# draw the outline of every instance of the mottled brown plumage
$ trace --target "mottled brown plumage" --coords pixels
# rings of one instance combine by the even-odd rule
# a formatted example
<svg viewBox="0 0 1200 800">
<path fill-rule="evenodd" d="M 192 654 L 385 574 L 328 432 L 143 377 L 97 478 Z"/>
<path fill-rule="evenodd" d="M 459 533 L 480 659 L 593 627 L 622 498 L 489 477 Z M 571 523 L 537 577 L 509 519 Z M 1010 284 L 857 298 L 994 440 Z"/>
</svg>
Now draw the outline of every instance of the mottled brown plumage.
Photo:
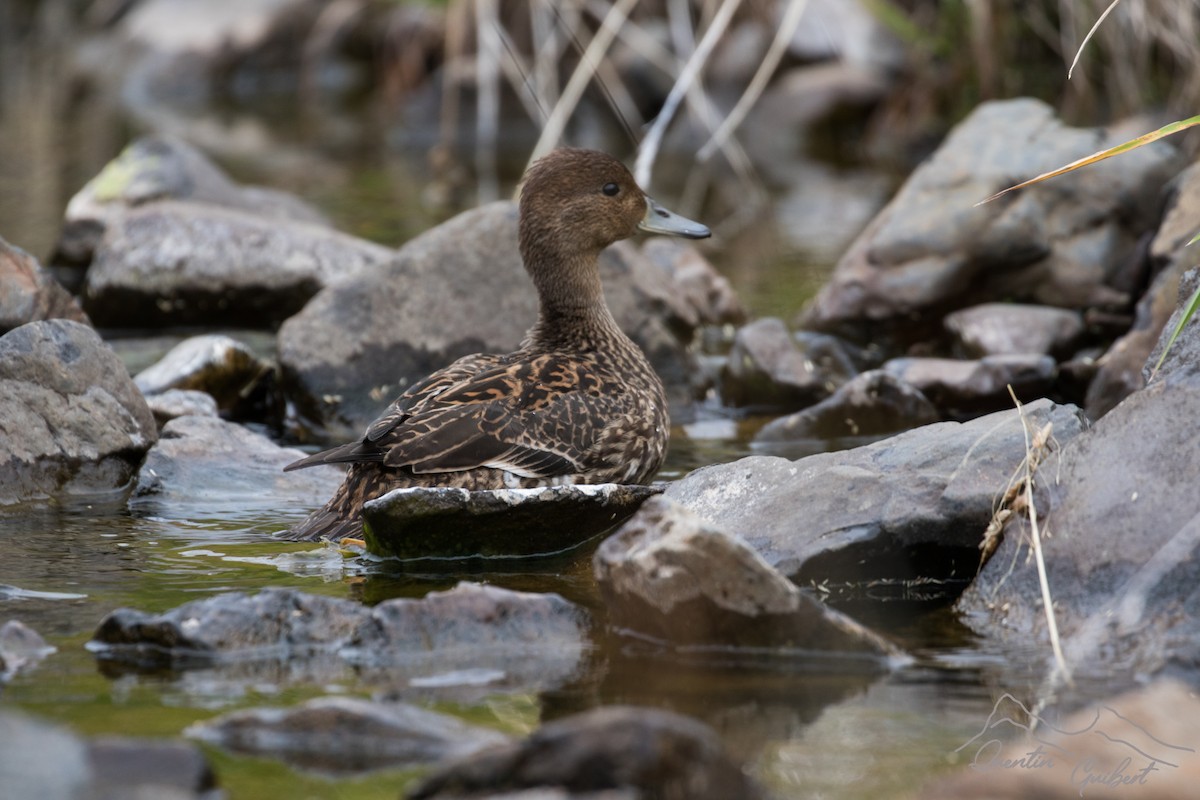
<svg viewBox="0 0 1200 800">
<path fill-rule="evenodd" d="M 619 329 L 604 300 L 596 259 L 605 247 L 642 229 L 699 238 L 709 235 L 707 228 L 669 213 L 645 196 L 621 162 L 596 151 L 562 148 L 533 164 L 525 176 L 520 205 L 520 251 L 539 296 L 539 317 L 519 350 L 505 355 L 479 354 L 464 357 L 409 388 L 370 426 L 362 440 L 313 455 L 287 466 L 287 470 L 327 463 L 350 462 L 345 482 L 327 504 L 289 532 L 289 539 L 334 538 L 361 533 L 361 504 L 394 488 L 410 486 L 450 486 L 475 490 L 580 483 L 645 483 L 657 472 L 665 453 L 669 426 L 662 384 L 639 348 Z"/>
</svg>

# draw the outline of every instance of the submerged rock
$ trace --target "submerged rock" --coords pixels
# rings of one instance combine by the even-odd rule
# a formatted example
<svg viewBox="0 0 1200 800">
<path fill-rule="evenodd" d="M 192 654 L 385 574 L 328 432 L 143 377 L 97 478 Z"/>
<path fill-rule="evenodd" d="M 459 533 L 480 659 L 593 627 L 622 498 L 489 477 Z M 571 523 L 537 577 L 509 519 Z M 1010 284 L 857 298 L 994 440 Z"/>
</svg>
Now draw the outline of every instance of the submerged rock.
<svg viewBox="0 0 1200 800">
<path fill-rule="evenodd" d="M 1200 741 L 1200 704 L 1191 688 L 1173 680 L 1159 680 L 1148 686 L 1117 696 L 1062 717 L 1042 711 L 1032 716 L 1030 707 L 1006 694 L 987 721 L 996 723 L 996 729 L 984 729 L 957 750 L 969 765 L 952 776 L 936 780 L 916 795 L 927 800 L 953 800 L 985 797 L 989 800 L 1075 800 L 1082 796 L 1109 800 L 1131 795 L 1143 800 L 1173 800 L 1191 796 L 1200 780 L 1200 759 L 1196 755 L 1196 743 Z M 1009 741 L 1001 724 L 1023 729 L 1039 721 L 1036 733 Z"/>
<path fill-rule="evenodd" d="M 165 200 L 137 207 L 109 222 L 86 277 L 85 308 L 97 326 L 152 327 L 198 324 L 243 326 L 252 328 L 273 327 L 301 309 L 315 293 L 338 278 L 355 275 L 392 257 L 390 249 L 310 223 L 260 217 L 244 211 L 199 203 Z"/>
<path fill-rule="evenodd" d="M 197 747 L 179 742 L 142 740 L 112 737 L 85 740 L 63 728 L 50 725 L 11 711 L 0 710 L 0 781 L 6 797 L 52 800 L 74 800 L 78 798 L 102 798 L 114 800 L 136 800 L 140 798 L 160 798 L 164 800 L 211 800 L 218 796 L 214 774 L 207 760 Z"/>
<path fill-rule="evenodd" d="M 1010 386 L 1018 399 L 1025 402 L 1046 396 L 1053 387 L 1057 372 L 1057 364 L 1051 356 L 1032 354 L 988 356 L 978 360 L 961 360 L 941 358 L 910 357 L 893 359 L 885 363 L 882 369 L 921 392 L 948 416 L 971 416 L 1013 406 Z"/>
<path fill-rule="evenodd" d="M 1128 138 L 1120 133 L 1068 128 L 1055 119 L 1051 108 L 1038 100 L 1018 99 L 984 103 L 952 131 L 935 155 L 915 171 L 895 197 L 851 247 L 805 314 L 803 327 L 844 333 L 853 339 L 893 339 L 902 345 L 935 332 L 945 312 L 997 297 L 1067 308 L 1122 305 L 1129 299 L 1116 285 L 1122 267 L 1135 249 L 1139 238 L 1153 227 L 1160 189 L 1182 165 L 1172 146 L 1162 143 L 1132 151 L 1133 159 L 1111 159 L 1052 182 L 1022 190 L 990 205 L 976 206 L 979 201 L 1025 177 L 1031 177 Z"/>
<path fill-rule="evenodd" d="M 127 486 L 146 451 L 157 440 L 157 427 L 149 408 L 118 358 L 90 327 L 66 319 L 32 322 L 0 336 L 0 505 L 72 494 L 110 492 Z"/>
<path fill-rule="evenodd" d="M 176 137 L 153 135 L 139 138 L 128 146 L 72 198 L 66 209 L 63 229 L 53 259 L 54 263 L 89 264 L 105 231 L 117 218 L 138 206 L 165 199 L 185 200 L 248 213 L 267 219 L 287 220 L 326 225 L 326 218 L 313 207 L 289 194 L 268 188 L 237 185 L 197 149 Z"/>
<path fill-rule="evenodd" d="M 343 472 L 334 466 L 323 466 L 284 474 L 283 467 L 305 454 L 299 450 L 281 447 L 267 438 L 240 425 L 212 417 L 188 415 L 172 420 L 163 427 L 159 440 L 147 454 L 139 473 L 131 502 L 136 507 L 153 507 L 156 514 L 185 516 L 201 509 L 209 515 L 221 508 L 270 508 L 294 512 L 333 492 L 343 481 Z"/>
<path fill-rule="evenodd" d="M 484 748 L 504 744 L 509 738 L 497 731 L 468 724 L 452 716 L 400 703 L 379 702 L 347 697 L 323 697 L 289 708 L 260 708 L 240 710 L 189 727 L 184 735 L 242 754 L 279 758 L 299 768 L 335 774 L 359 772 L 376 769 L 409 767 L 445 759 L 469 756 Z"/>
<path fill-rule="evenodd" d="M 855 371 L 849 356 L 834 346 L 823 349 L 819 342 L 811 352 L 797 343 L 780 319 L 764 317 L 738 329 L 726 366 L 721 375 L 721 398 L 730 405 L 794 409 L 811 405 L 826 397 L 853 375 Z"/>
<path fill-rule="evenodd" d="M 196 390 L 211 395 L 219 409 L 235 419 L 268 417 L 277 419 L 282 417 L 282 398 L 278 385 L 277 368 L 259 358 L 243 343 L 226 335 L 209 334 L 188 338 L 174 347 L 157 362 L 137 374 L 134 380 L 143 393 L 149 396 L 172 390 Z"/>
<path fill-rule="evenodd" d="M 846 581 L 858 585 L 900 585 L 915 578 L 961 584 L 974 575 L 979 563 L 978 544 L 992 516 L 995 500 L 1003 491 L 1025 456 L 1025 435 L 1020 416 L 1014 409 L 962 423 L 948 422 L 929 425 L 852 450 L 808 456 L 793 462 L 777 457 L 753 457 L 703 468 L 668 486 L 664 495 L 724 530 L 742 537 L 771 565 L 797 583 Z M 1024 406 L 1032 428 L 1036 430 L 1050 421 L 1057 442 L 1066 443 L 1084 428 L 1077 408 L 1040 401 Z"/>
<path fill-rule="evenodd" d="M 484 559 L 557 555 L 569 552 L 628 518 L 646 498 L 661 491 L 659 487 L 635 485 L 601 484 L 523 489 L 469 491 L 464 489 L 415 487 L 398 489 L 364 504 L 365 533 L 368 552 L 405 559 Z"/>
<path fill-rule="evenodd" d="M 697 800 L 756 799 L 764 796 L 760 788 L 726 755 L 715 732 L 696 720 L 669 711 L 612 705 L 545 724 L 523 741 L 492 748 L 438 768 L 408 793 L 409 800 L 450 800 L 469 797 L 525 796 L 524 792 L 542 790 L 530 797 L 564 797 L 584 796 L 629 798 L 642 797 Z"/>
<path fill-rule="evenodd" d="M 88 319 L 74 299 L 49 273 L 45 271 L 34 257 L 0 238 L 0 335 L 29 322 L 60 318 L 88 324 Z"/>
<path fill-rule="evenodd" d="M 517 242 L 517 208 L 513 202 L 499 202 L 465 212 L 406 243 L 391 262 L 356 279 L 328 287 L 280 328 L 279 354 L 289 392 L 306 418 L 347 435 L 358 435 L 390 401 L 415 381 L 469 353 L 514 351 L 538 316 L 536 293 L 522 265 Z M 644 351 L 666 385 L 674 416 L 689 408 L 699 367 L 689 350 L 696 314 L 660 269 L 639 253 L 633 244 L 624 241 L 603 251 L 599 267 L 609 305 L 618 323 Z"/>
<path fill-rule="evenodd" d="M 833 395 L 806 409 L 771 421 L 755 435 L 755 443 L 775 443 L 802 440 L 830 440 L 891 434 L 939 421 L 941 417 L 937 409 L 921 391 L 883 370 L 871 370 L 858 375 L 840 387 Z"/>
<path fill-rule="evenodd" d="M 347 666 L 353 666 L 359 679 L 389 687 L 395 695 L 456 694 L 455 689 L 464 686 L 472 692 L 543 691 L 562 684 L 578 672 L 586 651 L 586 613 L 557 595 L 516 592 L 479 584 L 461 583 L 452 590 L 430 593 L 421 599 L 391 599 L 369 608 L 358 603 L 282 589 L 266 589 L 254 595 L 224 593 L 186 604 L 159 615 L 121 608 L 106 616 L 88 647 L 109 665 L 155 670 L 168 666 L 178 669 L 213 668 L 225 670 L 226 679 L 249 685 L 266 676 L 278 680 L 281 665 L 286 667 L 285 680 L 323 683 L 344 678 Z M 487 680 L 467 681 L 467 670 L 477 679 L 486 673 Z"/>
<path fill-rule="evenodd" d="M 608 609 L 611 624 L 668 642 L 691 645 L 770 647 L 820 651 L 863 657 L 867 669 L 881 669 L 885 657 L 900 657 L 900 649 L 849 618 L 806 595 L 758 555 L 742 538 L 717 529 L 676 503 L 664 498 L 652 498 L 617 532 L 599 547 L 593 561 L 595 575 Z"/>
<path fill-rule="evenodd" d="M 1069 353 L 1084 331 L 1083 316 L 1077 311 L 1046 306 L 1010 303 L 987 303 L 956 311 L 946 316 L 944 322 L 946 330 L 956 338 L 958 346 L 968 357 L 977 358 L 995 355 L 1035 354 L 1060 356 Z"/>
<path fill-rule="evenodd" d="M 9 678 L 19 670 L 30 668 L 55 651 L 37 632 L 17 620 L 8 620 L 0 629 L 0 681 Z"/>
</svg>

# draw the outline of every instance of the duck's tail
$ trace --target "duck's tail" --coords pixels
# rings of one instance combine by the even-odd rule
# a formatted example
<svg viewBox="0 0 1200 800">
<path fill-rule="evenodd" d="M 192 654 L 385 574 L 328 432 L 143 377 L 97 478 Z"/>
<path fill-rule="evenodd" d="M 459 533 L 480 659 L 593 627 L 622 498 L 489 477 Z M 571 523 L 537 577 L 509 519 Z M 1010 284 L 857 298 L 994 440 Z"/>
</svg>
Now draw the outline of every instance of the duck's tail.
<svg viewBox="0 0 1200 800">
<path fill-rule="evenodd" d="M 306 519 L 279 535 L 281 539 L 292 541 L 316 541 L 325 539 L 338 541 L 346 537 L 358 538 L 362 536 L 361 498 L 356 497 L 352 487 L 356 485 L 349 474 L 347 478 L 324 507 L 311 513 Z"/>
</svg>

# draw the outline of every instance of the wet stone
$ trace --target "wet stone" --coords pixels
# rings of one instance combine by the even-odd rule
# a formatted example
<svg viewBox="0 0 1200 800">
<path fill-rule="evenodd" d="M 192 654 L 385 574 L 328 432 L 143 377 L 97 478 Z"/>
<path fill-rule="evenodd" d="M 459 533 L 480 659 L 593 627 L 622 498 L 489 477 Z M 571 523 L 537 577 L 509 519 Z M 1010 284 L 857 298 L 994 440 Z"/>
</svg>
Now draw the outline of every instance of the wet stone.
<svg viewBox="0 0 1200 800">
<path fill-rule="evenodd" d="M 628 518 L 647 498 L 662 491 L 660 487 L 636 485 L 602 484 L 520 489 L 469 491 L 464 489 L 419 487 L 398 489 L 364 504 L 364 531 L 368 551 L 377 555 L 417 561 L 426 567 L 431 562 L 448 559 L 479 561 L 566 555 Z"/>
<path fill-rule="evenodd" d="M 281 418 L 283 402 L 278 383 L 277 368 L 256 356 L 247 345 L 227 335 L 210 334 L 188 338 L 174 347 L 157 362 L 135 375 L 134 381 L 146 396 L 159 394 L 172 390 L 192 390 L 206 393 L 214 399 L 218 409 L 234 419 L 261 418 L 266 417 Z"/>
<path fill-rule="evenodd" d="M 9 678 L 19 670 L 30 668 L 57 649 L 51 646 L 34 630 L 17 620 L 9 620 L 0 627 L 0 681 Z"/>
<path fill-rule="evenodd" d="M 786 409 L 802 408 L 824 399 L 856 372 L 847 353 L 828 349 L 825 342 L 820 343 L 820 349 L 809 352 L 791 336 L 783 322 L 776 318 L 762 318 L 739 329 L 721 377 L 721 392 L 723 400 L 730 405 Z"/>
<path fill-rule="evenodd" d="M 813 455 L 793 461 L 775 457 L 757 456 L 701 468 L 669 486 L 663 494 L 721 529 L 744 538 L 769 564 L 800 585 L 844 583 L 881 592 L 890 586 L 900 590 L 912 579 L 930 580 L 953 597 L 975 573 L 979 563 L 978 544 L 992 516 L 995 499 L 1025 457 L 1025 432 L 1015 408 L 963 423 L 945 422 L 929 425 L 851 450 Z M 1064 444 L 1084 428 L 1078 409 L 1041 400 L 1024 407 L 1034 430 L 1052 422 L 1054 438 Z"/>
<path fill-rule="evenodd" d="M 146 452 L 157 438 L 157 428 L 150 410 L 119 359 L 91 328 L 68 319 L 31 322 L 0 337 L 0 505 L 82 493 L 110 493 L 126 487 Z"/>
<path fill-rule="evenodd" d="M 883 669 L 886 657 L 901 658 L 899 649 L 878 635 L 805 594 L 755 552 L 742 538 L 718 529 L 676 503 L 662 497 L 649 499 L 634 517 L 598 548 L 593 561 L 594 570 L 612 625 L 665 641 L 688 645 L 768 647 L 819 651 L 860 657 L 855 661 L 863 670 Z"/>
<path fill-rule="evenodd" d="M 886 435 L 937 422 L 941 418 L 937 409 L 922 392 L 883 370 L 872 370 L 857 375 L 826 399 L 806 409 L 771 421 L 756 434 L 754 442 L 765 443 L 817 440 L 829 440 Z"/>
<path fill-rule="evenodd" d="M 206 392 L 193 390 L 170 389 L 162 393 L 147 395 L 146 401 L 161 429 L 168 422 L 178 417 L 189 416 L 218 417 L 218 409 L 216 400 Z"/>
<path fill-rule="evenodd" d="M 955 337 L 958 346 L 968 358 L 978 358 L 993 355 L 1039 354 L 1061 356 L 1069 353 L 1084 331 L 1082 315 L 1077 311 L 1043 306 L 1003 303 L 988 303 L 956 311 L 946 316 L 944 323 L 946 330 Z"/>
<path fill-rule="evenodd" d="M 885 363 L 882 368 L 895 377 L 919 390 L 947 416 L 971 416 L 1014 406 L 1009 391 L 1010 385 L 1020 401 L 1028 402 L 1045 396 L 1052 390 L 1057 373 L 1056 361 L 1048 355 L 1020 354 L 989 356 L 976 360 L 916 357 L 895 358 Z"/>
<path fill-rule="evenodd" d="M 386 768 L 405 768 L 451 758 L 464 757 L 490 746 L 503 745 L 509 738 L 497 731 L 467 724 L 455 717 L 402 703 L 380 702 L 347 697 L 328 697 L 312 700 L 292 708 L 257 708 L 237 711 L 189 727 L 184 735 L 241 754 L 279 758 L 298 768 L 332 774 L 346 774 Z"/>
<path fill-rule="evenodd" d="M 585 797 L 612 798 L 607 792 L 619 792 L 618 797 L 687 798 L 691 800 L 753 800 L 764 796 L 761 790 L 724 751 L 715 732 L 701 722 L 669 711 L 613 705 L 547 723 L 524 740 L 492 748 L 441 766 L 408 793 L 409 800 L 445 800 L 487 797 L 545 797 L 538 794 L 523 794 L 532 790 L 562 791 L 569 798 Z"/>
</svg>

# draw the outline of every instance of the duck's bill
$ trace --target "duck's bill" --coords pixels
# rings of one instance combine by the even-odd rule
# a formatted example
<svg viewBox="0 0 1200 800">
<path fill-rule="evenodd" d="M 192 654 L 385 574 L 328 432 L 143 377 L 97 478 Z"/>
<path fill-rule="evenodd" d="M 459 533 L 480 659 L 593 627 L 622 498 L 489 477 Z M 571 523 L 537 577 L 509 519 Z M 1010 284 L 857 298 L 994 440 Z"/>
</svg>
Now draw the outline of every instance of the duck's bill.
<svg viewBox="0 0 1200 800">
<path fill-rule="evenodd" d="M 647 212 L 638 226 L 642 231 L 681 236 L 688 238 L 697 239 L 707 238 L 711 236 L 711 230 L 704 225 L 685 218 L 666 209 L 651 198 L 647 197 Z"/>
</svg>

